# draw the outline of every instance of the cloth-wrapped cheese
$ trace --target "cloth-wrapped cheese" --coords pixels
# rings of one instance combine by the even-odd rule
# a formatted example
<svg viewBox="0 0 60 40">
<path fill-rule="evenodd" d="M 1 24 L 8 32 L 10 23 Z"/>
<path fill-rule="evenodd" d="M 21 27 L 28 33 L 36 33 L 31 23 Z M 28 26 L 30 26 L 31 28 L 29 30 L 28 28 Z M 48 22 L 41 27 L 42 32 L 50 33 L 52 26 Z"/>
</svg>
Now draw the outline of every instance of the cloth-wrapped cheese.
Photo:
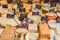
<svg viewBox="0 0 60 40">
<path fill-rule="evenodd" d="M 50 38 L 50 33 L 49 28 L 47 24 L 39 24 L 39 27 L 40 37 Z"/>
</svg>

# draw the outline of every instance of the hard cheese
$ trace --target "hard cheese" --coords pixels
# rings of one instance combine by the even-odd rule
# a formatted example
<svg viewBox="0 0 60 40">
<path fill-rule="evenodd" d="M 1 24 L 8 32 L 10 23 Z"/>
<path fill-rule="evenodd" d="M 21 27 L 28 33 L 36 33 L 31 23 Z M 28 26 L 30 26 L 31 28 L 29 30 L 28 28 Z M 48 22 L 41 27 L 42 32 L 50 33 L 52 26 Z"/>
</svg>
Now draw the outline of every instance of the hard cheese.
<svg viewBox="0 0 60 40">
<path fill-rule="evenodd" d="M 47 24 L 39 24 L 39 27 L 40 37 L 46 38 L 50 38 L 50 33 L 49 28 Z"/>
</svg>

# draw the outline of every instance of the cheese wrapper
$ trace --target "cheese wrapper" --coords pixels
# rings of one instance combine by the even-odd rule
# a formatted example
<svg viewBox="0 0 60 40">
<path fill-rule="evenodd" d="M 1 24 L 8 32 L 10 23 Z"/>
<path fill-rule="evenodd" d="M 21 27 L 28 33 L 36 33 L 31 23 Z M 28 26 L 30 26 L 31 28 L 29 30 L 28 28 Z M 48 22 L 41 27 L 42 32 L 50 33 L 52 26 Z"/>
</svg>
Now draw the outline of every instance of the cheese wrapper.
<svg viewBox="0 0 60 40">
<path fill-rule="evenodd" d="M 46 38 L 50 38 L 50 33 L 49 28 L 47 24 L 39 24 L 39 27 L 40 37 Z"/>
</svg>

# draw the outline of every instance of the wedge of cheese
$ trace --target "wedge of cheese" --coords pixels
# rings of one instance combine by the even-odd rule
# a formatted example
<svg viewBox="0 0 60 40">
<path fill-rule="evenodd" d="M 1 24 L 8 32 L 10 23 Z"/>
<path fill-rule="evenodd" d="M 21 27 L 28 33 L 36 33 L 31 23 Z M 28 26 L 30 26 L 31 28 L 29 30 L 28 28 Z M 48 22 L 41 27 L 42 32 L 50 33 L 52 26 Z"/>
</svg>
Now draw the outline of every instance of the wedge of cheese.
<svg viewBox="0 0 60 40">
<path fill-rule="evenodd" d="M 39 27 L 40 37 L 49 38 L 50 38 L 50 33 L 48 25 L 45 23 L 43 24 L 39 24 Z"/>
<path fill-rule="evenodd" d="M 15 27 L 6 26 L 6 27 L 3 32 L 0 38 L 0 40 L 15 40 L 13 39 L 14 35 Z"/>
<path fill-rule="evenodd" d="M 14 19 L 9 19 L 7 22 L 7 24 L 13 26 L 17 26 L 18 25 Z"/>
<path fill-rule="evenodd" d="M 37 24 L 29 24 L 28 28 L 29 32 L 37 32 L 38 31 L 38 27 Z"/>
</svg>

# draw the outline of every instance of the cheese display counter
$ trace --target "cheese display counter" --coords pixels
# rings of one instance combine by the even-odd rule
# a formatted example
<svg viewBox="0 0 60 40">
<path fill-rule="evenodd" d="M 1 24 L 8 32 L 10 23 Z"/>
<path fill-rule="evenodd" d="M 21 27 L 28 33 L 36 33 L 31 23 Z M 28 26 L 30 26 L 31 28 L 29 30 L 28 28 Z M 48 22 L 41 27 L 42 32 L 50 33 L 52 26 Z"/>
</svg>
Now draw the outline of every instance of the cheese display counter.
<svg viewBox="0 0 60 40">
<path fill-rule="evenodd" d="M 60 40 L 60 0 L 0 0 L 0 40 Z"/>
</svg>

